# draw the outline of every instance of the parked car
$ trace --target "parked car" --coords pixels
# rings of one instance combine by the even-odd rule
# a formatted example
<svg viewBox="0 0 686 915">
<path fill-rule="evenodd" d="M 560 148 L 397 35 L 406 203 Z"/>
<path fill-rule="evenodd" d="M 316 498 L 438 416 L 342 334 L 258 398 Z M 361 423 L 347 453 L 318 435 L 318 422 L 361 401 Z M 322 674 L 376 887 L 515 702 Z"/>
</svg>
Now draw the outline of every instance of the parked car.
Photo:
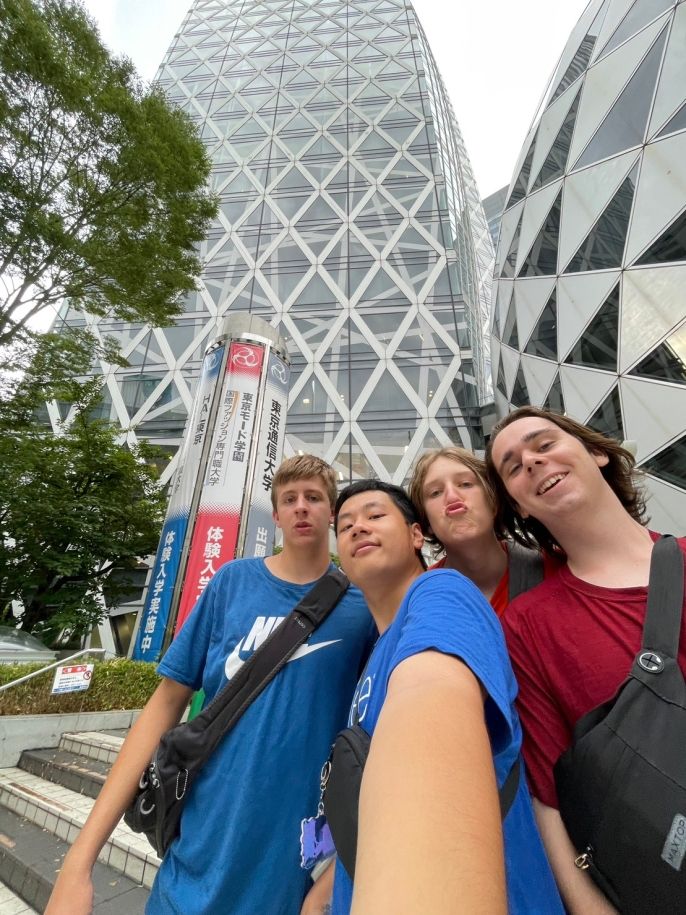
<svg viewBox="0 0 686 915">
<path fill-rule="evenodd" d="M 0 663 L 24 663 L 43 662 L 47 664 L 54 662 L 57 656 L 56 652 L 49 649 L 36 637 L 19 629 L 0 625 Z"/>
</svg>

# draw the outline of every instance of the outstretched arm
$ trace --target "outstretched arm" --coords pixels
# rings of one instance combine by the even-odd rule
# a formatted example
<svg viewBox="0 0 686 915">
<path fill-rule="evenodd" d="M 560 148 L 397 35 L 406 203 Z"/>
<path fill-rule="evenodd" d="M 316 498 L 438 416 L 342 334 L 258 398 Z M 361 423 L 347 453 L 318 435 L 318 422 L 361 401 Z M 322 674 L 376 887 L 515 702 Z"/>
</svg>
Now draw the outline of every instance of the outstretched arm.
<svg viewBox="0 0 686 915">
<path fill-rule="evenodd" d="M 301 909 L 300 915 L 330 915 L 331 911 L 331 904 L 333 888 L 335 865 L 335 858 L 332 858 L 325 869 L 316 880 L 306 896 Z"/>
<path fill-rule="evenodd" d="M 91 872 L 98 855 L 134 796 L 141 774 L 149 762 L 162 734 L 179 722 L 192 693 L 190 688 L 166 678 L 160 684 L 130 731 L 85 824 L 66 857 L 44 915 L 86 915 L 91 912 L 93 903 Z"/>
<path fill-rule="evenodd" d="M 380 912 L 430 912 L 434 915 L 503 915 L 507 912 L 503 845 L 498 793 L 484 713 L 484 695 L 480 683 L 468 667 L 454 657 L 430 650 L 401 661 L 391 676 L 385 701 L 373 737 L 361 787 L 358 841 L 352 915 L 376 915 Z"/>
<path fill-rule="evenodd" d="M 575 866 L 574 861 L 577 855 L 561 818 L 559 811 L 546 805 L 534 798 L 533 803 L 536 819 L 557 884 L 570 915 L 618 915 L 616 910 L 595 885 L 589 875 Z"/>
</svg>

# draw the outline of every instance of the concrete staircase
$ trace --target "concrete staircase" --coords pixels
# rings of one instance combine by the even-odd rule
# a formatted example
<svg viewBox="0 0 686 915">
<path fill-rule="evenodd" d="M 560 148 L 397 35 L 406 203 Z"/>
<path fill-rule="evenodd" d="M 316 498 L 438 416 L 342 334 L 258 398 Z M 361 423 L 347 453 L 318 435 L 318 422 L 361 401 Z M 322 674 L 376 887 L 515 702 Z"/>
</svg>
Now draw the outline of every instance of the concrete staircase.
<svg viewBox="0 0 686 915">
<path fill-rule="evenodd" d="M 123 741 L 122 731 L 64 734 L 57 748 L 23 751 L 17 767 L 0 769 L 0 914 L 15 915 L 43 911 L 65 854 L 84 822 Z M 104 847 L 94 870 L 95 915 L 142 915 L 149 890 L 160 862 L 145 838 L 132 832 L 122 821 Z"/>
</svg>

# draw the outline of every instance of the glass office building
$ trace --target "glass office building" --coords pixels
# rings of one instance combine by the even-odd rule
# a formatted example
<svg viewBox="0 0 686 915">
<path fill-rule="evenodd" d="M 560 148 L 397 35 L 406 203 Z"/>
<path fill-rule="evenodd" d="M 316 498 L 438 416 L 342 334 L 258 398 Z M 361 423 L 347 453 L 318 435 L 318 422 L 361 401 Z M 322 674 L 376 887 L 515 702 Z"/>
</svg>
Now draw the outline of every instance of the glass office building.
<svg viewBox="0 0 686 915">
<path fill-rule="evenodd" d="M 183 22 L 156 77 L 169 98 L 194 119 L 213 162 L 212 185 L 220 200 L 219 213 L 200 252 L 206 264 L 199 291 L 189 296 L 176 325 L 164 329 L 109 323 L 71 312 L 67 321 L 87 321 L 99 335 L 117 338 L 130 367 L 101 366 L 107 386 L 103 413 L 120 423 L 130 437 L 145 437 L 175 452 L 184 427 L 204 347 L 224 317 L 238 311 L 257 314 L 275 326 L 288 343 L 292 369 L 286 450 L 316 452 L 334 465 L 342 482 L 362 475 L 402 481 L 424 449 L 453 442 L 469 447 L 482 447 L 481 408 L 490 391 L 490 367 L 484 340 L 489 314 L 493 255 L 492 243 L 457 122 L 415 12 L 406 0 L 256 0 L 196 0 Z M 174 472 L 172 459 L 163 480 Z"/>
<path fill-rule="evenodd" d="M 682 535 L 686 529 L 686 45 L 686 3 L 669 0 L 592 0 L 574 29 L 527 136 L 511 183 L 501 226 L 496 268 L 497 292 L 492 319 L 495 398 L 499 413 L 529 402 L 563 411 L 603 432 L 631 442 L 651 496 L 649 510 L 656 528 Z"/>
</svg>

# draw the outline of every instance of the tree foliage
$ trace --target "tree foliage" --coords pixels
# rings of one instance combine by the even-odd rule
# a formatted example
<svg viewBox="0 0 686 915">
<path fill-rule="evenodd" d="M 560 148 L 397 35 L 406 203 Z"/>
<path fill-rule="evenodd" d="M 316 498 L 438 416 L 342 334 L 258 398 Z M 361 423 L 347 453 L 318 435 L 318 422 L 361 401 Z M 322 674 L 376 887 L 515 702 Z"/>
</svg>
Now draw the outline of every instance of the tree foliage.
<svg viewBox="0 0 686 915">
<path fill-rule="evenodd" d="M 157 485 L 153 448 L 142 444 L 133 450 L 120 444 L 121 430 L 92 417 L 101 399 L 99 379 L 78 380 L 90 362 L 89 339 L 74 332 L 70 336 L 44 335 L 37 343 L 30 368 L 0 400 L 0 618 L 10 619 L 12 600 L 21 600 L 24 606 L 23 627 L 46 635 L 66 628 L 82 634 L 107 614 L 99 597 L 99 587 L 113 567 L 133 568 L 141 557 L 155 551 L 163 518 L 165 497 Z M 49 424 L 36 421 L 47 398 L 71 404 L 68 420 L 56 434 Z M 117 603 L 116 583 L 110 579 L 107 584 L 109 603 Z"/>
<path fill-rule="evenodd" d="M 78 3 L 67 0 L 0 0 L 0 307 L 0 346 L 20 337 L 30 318 L 42 309 L 66 299 L 97 314 L 157 324 L 166 323 L 179 311 L 182 297 L 193 288 L 201 267 L 195 251 L 217 206 L 205 188 L 211 165 L 188 117 L 168 103 L 159 91 L 142 85 L 128 59 L 112 57 L 101 42 L 96 28 Z"/>
</svg>

